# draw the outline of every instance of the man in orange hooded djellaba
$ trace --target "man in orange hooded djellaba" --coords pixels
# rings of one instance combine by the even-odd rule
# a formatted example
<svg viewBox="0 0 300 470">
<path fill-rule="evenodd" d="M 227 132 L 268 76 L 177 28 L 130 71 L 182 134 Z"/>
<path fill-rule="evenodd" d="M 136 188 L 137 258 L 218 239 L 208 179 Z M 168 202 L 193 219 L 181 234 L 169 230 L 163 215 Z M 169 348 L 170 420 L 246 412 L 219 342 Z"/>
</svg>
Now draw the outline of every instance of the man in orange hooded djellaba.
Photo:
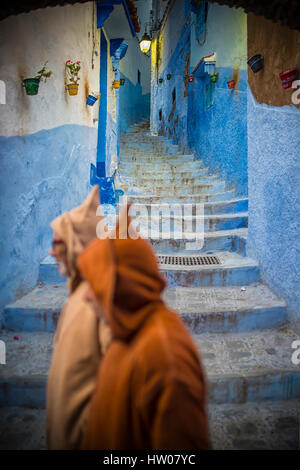
<svg viewBox="0 0 300 470">
<path fill-rule="evenodd" d="M 103 315 L 111 328 L 112 340 L 100 365 L 95 389 L 91 401 L 83 433 L 81 449 L 127 450 L 126 449 L 206 450 L 211 448 L 206 410 L 206 385 L 204 373 L 199 355 L 191 337 L 178 315 L 166 306 L 161 296 L 166 284 L 160 274 L 156 257 L 149 243 L 136 235 L 135 239 L 124 236 L 117 227 L 116 238 L 96 239 L 80 255 L 77 262 L 81 274 L 90 285 L 84 296 L 91 304 L 98 315 Z"/>
</svg>

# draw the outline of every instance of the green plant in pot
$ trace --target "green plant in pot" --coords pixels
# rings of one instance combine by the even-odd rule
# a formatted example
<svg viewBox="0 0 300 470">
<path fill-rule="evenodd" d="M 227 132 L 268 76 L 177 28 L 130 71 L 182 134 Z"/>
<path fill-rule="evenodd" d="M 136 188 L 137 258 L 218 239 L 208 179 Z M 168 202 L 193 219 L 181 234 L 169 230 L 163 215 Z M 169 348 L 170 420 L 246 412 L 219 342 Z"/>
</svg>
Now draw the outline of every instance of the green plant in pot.
<svg viewBox="0 0 300 470">
<path fill-rule="evenodd" d="M 47 62 L 49 61 L 46 61 L 43 67 L 38 71 L 36 76 L 32 78 L 23 79 L 22 84 L 25 88 L 26 94 L 29 95 L 34 95 L 38 94 L 39 85 L 40 81 L 44 80 L 46 82 L 47 79 L 52 75 L 52 71 L 47 71 Z"/>
<path fill-rule="evenodd" d="M 77 95 L 78 93 L 79 81 L 80 79 L 78 75 L 81 68 L 81 62 L 79 61 L 74 62 L 70 60 L 69 60 L 65 63 L 67 75 L 66 79 L 67 77 L 68 84 L 67 82 L 66 87 L 69 93 L 69 95 Z"/>
<path fill-rule="evenodd" d="M 216 83 L 218 80 L 219 76 L 219 72 L 215 72 L 217 73 L 210 74 L 210 78 L 212 83 Z"/>
</svg>

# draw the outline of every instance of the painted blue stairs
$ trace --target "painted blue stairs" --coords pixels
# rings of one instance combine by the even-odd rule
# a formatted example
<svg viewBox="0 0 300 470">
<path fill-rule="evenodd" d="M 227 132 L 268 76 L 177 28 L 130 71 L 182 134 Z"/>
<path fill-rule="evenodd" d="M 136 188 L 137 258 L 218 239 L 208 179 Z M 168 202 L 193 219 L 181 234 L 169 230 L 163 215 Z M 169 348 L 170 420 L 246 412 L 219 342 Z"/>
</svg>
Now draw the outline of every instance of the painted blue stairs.
<svg viewBox="0 0 300 470">
<path fill-rule="evenodd" d="M 150 135 L 147 121 L 132 127 L 127 134 L 121 135 L 121 163 L 115 187 L 123 190 L 138 207 L 144 206 L 154 211 L 160 203 L 204 203 L 204 243 L 201 249 L 187 250 L 187 241 L 173 238 L 162 238 L 162 234 L 149 225 L 147 218 L 137 217 L 136 223 L 140 225 L 141 233 L 151 231 L 149 239 L 161 260 L 161 269 L 169 284 L 165 294 L 165 301 L 178 312 L 191 332 L 201 353 L 208 377 L 210 404 L 244 404 L 276 400 L 294 400 L 300 398 L 300 369 L 290 361 L 292 354 L 291 343 L 297 338 L 287 321 L 287 304 L 261 282 L 259 266 L 256 261 L 246 256 L 248 199 L 237 197 L 233 188 L 226 188 L 226 182 L 221 180 L 192 155 L 184 155 L 177 146 L 162 137 Z M 52 339 L 60 312 L 67 295 L 66 287 L 57 270 L 57 266 L 49 257 L 41 263 L 39 283 L 33 291 L 4 309 L 4 329 L 1 333 L 1 339 L 5 341 L 7 350 L 7 365 L 0 365 L 0 406 L 45 407 L 45 389 L 52 348 Z M 198 255 L 217 255 L 221 264 L 195 265 L 166 264 L 166 259 Z M 163 227 L 165 222 L 164 216 L 158 213 L 152 222 Z M 191 219 L 195 222 L 198 215 L 191 213 Z M 176 227 L 176 214 L 171 221 Z"/>
</svg>

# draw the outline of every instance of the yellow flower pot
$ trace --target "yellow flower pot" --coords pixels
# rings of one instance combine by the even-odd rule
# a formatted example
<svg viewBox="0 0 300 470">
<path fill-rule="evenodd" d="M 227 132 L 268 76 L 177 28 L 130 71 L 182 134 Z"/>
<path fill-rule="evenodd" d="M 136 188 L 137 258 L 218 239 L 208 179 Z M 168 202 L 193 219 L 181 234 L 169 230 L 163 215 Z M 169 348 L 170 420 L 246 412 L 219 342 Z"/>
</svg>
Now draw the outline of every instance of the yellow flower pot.
<svg viewBox="0 0 300 470">
<path fill-rule="evenodd" d="M 66 86 L 69 93 L 69 95 L 76 95 L 78 94 L 78 90 L 79 84 L 75 84 L 71 83 L 72 84 L 67 84 Z"/>
<path fill-rule="evenodd" d="M 113 85 L 114 89 L 119 89 L 120 85 L 120 81 L 116 80 L 114 80 Z"/>
</svg>

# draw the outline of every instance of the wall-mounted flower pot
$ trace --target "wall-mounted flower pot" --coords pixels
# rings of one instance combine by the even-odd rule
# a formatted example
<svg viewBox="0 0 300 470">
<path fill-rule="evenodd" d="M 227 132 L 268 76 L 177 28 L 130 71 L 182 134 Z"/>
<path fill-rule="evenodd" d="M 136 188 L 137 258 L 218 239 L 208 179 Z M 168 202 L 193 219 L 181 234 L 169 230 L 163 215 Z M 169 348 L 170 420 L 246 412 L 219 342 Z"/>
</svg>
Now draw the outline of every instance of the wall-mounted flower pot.
<svg viewBox="0 0 300 470">
<path fill-rule="evenodd" d="M 211 74 L 210 77 L 212 83 L 216 83 L 218 81 L 219 73 L 218 71 L 217 73 Z"/>
<path fill-rule="evenodd" d="M 119 89 L 120 85 L 120 80 L 114 80 L 113 83 L 113 88 L 115 89 Z"/>
<path fill-rule="evenodd" d="M 293 68 L 279 74 L 283 88 L 286 89 L 291 87 L 294 80 L 296 79 L 297 75 L 297 71 L 296 67 Z"/>
<path fill-rule="evenodd" d="M 72 95 L 76 95 L 78 94 L 78 90 L 79 84 L 69 83 L 71 84 L 67 84 L 66 87 L 69 93 L 69 95 L 74 96 Z"/>
<path fill-rule="evenodd" d="M 235 80 L 231 80 L 227 82 L 227 85 L 229 89 L 233 89 L 235 86 Z"/>
<path fill-rule="evenodd" d="M 100 96 L 100 94 L 96 94 L 92 93 L 93 94 L 89 94 L 87 98 L 86 104 L 90 106 L 93 106 Z"/>
<path fill-rule="evenodd" d="M 247 61 L 247 63 L 250 67 L 253 72 L 256 73 L 263 68 L 263 58 L 261 54 L 256 54 Z"/>
<path fill-rule="evenodd" d="M 193 75 L 189 75 L 188 78 L 188 82 L 191 82 L 189 83 L 194 82 L 194 76 Z"/>
<path fill-rule="evenodd" d="M 120 81 L 120 86 L 124 86 L 125 84 L 125 78 L 121 78 Z"/>
<path fill-rule="evenodd" d="M 159 83 L 163 83 L 164 79 L 163 78 L 159 78 Z"/>
<path fill-rule="evenodd" d="M 167 74 L 167 80 L 170 80 L 172 76 L 171 74 Z"/>
<path fill-rule="evenodd" d="M 26 94 L 29 95 L 37 95 L 38 93 L 39 86 L 40 80 L 36 78 L 27 78 L 29 79 L 24 79 L 22 84 L 25 88 Z"/>
</svg>

